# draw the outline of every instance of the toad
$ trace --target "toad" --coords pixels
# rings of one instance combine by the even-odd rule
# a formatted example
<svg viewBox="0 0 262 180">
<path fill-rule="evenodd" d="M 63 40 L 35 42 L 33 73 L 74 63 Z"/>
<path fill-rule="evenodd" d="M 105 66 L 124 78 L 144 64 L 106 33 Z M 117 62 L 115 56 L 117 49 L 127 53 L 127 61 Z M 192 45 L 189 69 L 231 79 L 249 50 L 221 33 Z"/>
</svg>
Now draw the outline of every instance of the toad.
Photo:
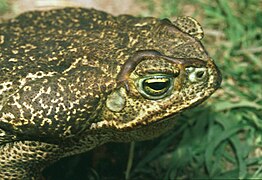
<svg viewBox="0 0 262 180">
<path fill-rule="evenodd" d="M 113 16 L 107 13 L 93 9 L 75 8 L 66 8 L 54 10 L 26 12 L 15 18 L 0 24 L 0 179 L 37 179 L 44 168 L 54 162 L 64 157 L 84 152 L 107 142 L 120 142 L 139 141 L 154 138 L 172 128 L 176 123 L 176 116 L 180 113 L 203 102 L 220 86 L 221 80 L 220 72 L 200 41 L 203 37 L 203 31 L 199 23 L 191 17 L 179 17 L 173 22 L 167 19 L 161 19 L 150 17 L 135 17 L 128 15 Z"/>
</svg>

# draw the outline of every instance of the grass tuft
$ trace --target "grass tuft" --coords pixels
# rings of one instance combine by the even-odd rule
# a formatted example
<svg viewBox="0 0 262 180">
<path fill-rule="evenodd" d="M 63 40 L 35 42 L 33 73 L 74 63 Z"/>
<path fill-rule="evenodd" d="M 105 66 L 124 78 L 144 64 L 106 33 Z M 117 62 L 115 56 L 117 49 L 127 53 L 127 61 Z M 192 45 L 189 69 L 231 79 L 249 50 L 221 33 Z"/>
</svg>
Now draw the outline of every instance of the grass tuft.
<svg viewBox="0 0 262 180">
<path fill-rule="evenodd" d="M 0 0 L 0 15 L 3 14 L 9 10 L 9 5 L 7 0 Z"/>
</svg>

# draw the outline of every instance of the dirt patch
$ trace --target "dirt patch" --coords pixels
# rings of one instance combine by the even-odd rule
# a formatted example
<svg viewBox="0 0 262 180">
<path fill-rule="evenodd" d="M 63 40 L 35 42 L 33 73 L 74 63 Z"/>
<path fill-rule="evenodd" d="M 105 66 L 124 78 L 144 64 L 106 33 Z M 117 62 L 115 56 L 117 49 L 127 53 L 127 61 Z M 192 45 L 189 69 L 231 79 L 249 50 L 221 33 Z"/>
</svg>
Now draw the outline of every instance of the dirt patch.
<svg viewBox="0 0 262 180">
<path fill-rule="evenodd" d="M 0 16 L 1 19 L 8 19 L 17 16 L 17 15 L 27 11 L 38 10 L 44 10 L 60 8 L 67 7 L 79 7 L 94 8 L 100 10 L 102 10 L 115 15 L 122 14 L 130 14 L 134 15 L 145 14 L 145 11 L 148 11 L 146 6 L 147 5 L 141 2 L 143 1 L 135 0 L 124 0 L 126 1 L 118 0 L 10 0 L 8 1 L 9 7 L 9 11 L 6 13 Z"/>
</svg>

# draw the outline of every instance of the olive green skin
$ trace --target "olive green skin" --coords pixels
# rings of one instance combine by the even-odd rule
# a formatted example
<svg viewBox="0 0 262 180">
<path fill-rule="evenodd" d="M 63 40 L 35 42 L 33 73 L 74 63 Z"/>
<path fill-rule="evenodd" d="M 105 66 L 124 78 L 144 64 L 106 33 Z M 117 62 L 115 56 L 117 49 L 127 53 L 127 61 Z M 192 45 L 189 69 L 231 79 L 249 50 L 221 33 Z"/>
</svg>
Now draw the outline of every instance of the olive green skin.
<svg viewBox="0 0 262 180">
<path fill-rule="evenodd" d="M 87 151 L 99 145 L 109 141 L 128 142 L 128 141 L 149 139 L 155 137 L 172 128 L 175 122 L 173 117 L 179 113 L 200 103 L 210 96 L 219 87 L 221 80 L 221 76 L 213 61 L 206 52 L 200 41 L 202 31 L 201 26 L 191 19 L 187 23 L 180 19 L 172 24 L 170 21 L 150 17 L 146 18 L 138 18 L 126 15 L 114 16 L 94 9 L 74 8 L 66 8 L 57 10 L 27 12 L 0 25 L 0 151 L 0 178 L 34 179 L 38 177 L 44 167 L 63 157 Z M 168 95 L 160 99 L 149 99 L 139 91 L 137 79 L 153 73 L 170 74 L 175 79 L 174 86 Z M 205 67 L 208 76 L 201 82 L 190 82 L 187 76 L 187 68 L 191 66 L 195 68 Z"/>
</svg>

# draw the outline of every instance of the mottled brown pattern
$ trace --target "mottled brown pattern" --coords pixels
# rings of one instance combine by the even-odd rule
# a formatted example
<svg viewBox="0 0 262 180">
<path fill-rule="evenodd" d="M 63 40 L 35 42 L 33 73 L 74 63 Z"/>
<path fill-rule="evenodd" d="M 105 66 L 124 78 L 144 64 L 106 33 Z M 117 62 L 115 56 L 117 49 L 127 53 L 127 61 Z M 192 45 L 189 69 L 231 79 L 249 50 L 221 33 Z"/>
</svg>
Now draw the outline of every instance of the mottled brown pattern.
<svg viewBox="0 0 262 180">
<path fill-rule="evenodd" d="M 21 179 L 32 178 L 38 178 L 42 169 L 51 163 L 63 157 L 87 151 L 101 144 L 111 141 L 126 142 L 154 138 L 172 127 L 175 122 L 174 117 L 180 112 L 200 103 L 210 96 L 219 87 L 221 80 L 220 73 L 200 42 L 203 35 L 202 27 L 193 19 L 189 17 L 181 17 L 172 23 L 166 19 L 162 20 L 150 17 L 146 18 L 138 18 L 126 15 L 116 16 L 92 9 L 74 8 L 67 8 L 57 10 L 29 12 L 23 14 L 0 25 L 0 179 L 17 178 Z"/>
</svg>

